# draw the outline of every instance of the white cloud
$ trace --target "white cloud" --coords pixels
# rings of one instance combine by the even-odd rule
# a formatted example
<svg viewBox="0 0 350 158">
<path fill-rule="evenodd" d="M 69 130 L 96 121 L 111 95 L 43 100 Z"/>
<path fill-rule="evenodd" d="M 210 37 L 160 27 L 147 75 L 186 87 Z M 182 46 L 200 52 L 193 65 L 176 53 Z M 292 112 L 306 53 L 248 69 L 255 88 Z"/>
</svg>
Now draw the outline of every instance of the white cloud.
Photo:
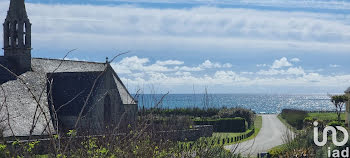
<svg viewBox="0 0 350 158">
<path fill-rule="evenodd" d="M 210 4 L 210 5 L 241 6 L 248 6 L 246 5 L 253 6 L 268 7 L 285 8 L 296 9 L 294 8 L 303 9 L 310 9 L 308 8 L 317 9 L 332 9 L 337 10 L 342 9 L 349 10 L 350 8 L 350 3 L 346 1 L 340 0 L 329 1 L 321 0 L 306 1 L 294 0 L 273 1 L 269 0 L 255 0 L 233 1 L 211 0 L 114 0 L 117 1 L 121 2 L 144 3 L 160 3 L 181 4 L 189 4 L 206 5 Z"/>
<path fill-rule="evenodd" d="M 271 67 L 271 68 L 276 69 L 284 67 L 289 67 L 293 65 L 288 61 L 289 60 L 285 57 L 283 57 L 279 60 L 275 60 Z"/>
<path fill-rule="evenodd" d="M 171 50 L 172 48 L 188 50 L 193 49 L 203 51 L 223 50 L 230 51 L 240 49 L 246 49 L 262 50 L 259 48 L 272 49 L 292 49 L 332 51 L 334 50 L 345 51 L 349 50 L 350 35 L 349 16 L 327 13 L 293 12 L 273 11 L 246 9 L 206 7 L 199 7 L 187 9 L 160 9 L 121 5 L 117 6 L 69 5 L 62 5 L 34 4 L 28 3 L 27 8 L 29 16 L 33 25 L 33 48 L 46 48 L 46 46 L 64 48 L 70 47 L 91 49 L 95 50 L 105 48 L 113 49 L 116 47 L 123 50 L 160 50 Z M 0 2 L 0 10 L 4 10 L 0 15 L 0 19 L 4 19 L 8 6 L 8 2 Z"/>
<path fill-rule="evenodd" d="M 330 64 L 329 67 L 333 68 L 337 68 L 341 66 L 340 65 L 334 64 Z"/>
<path fill-rule="evenodd" d="M 222 67 L 227 68 L 231 68 L 233 65 L 229 63 L 226 63 L 225 65 L 224 63 Z"/>
<path fill-rule="evenodd" d="M 265 70 L 261 70 L 256 73 L 259 75 L 305 75 L 305 72 L 303 68 L 299 67 L 292 67 L 285 70 L 279 70 L 273 69 Z"/>
<path fill-rule="evenodd" d="M 228 63 L 222 64 L 218 62 L 216 62 L 214 63 L 209 60 L 204 61 L 202 64 L 199 65 L 200 68 L 208 69 L 215 68 L 231 68 L 232 66 L 232 64 Z"/>
<path fill-rule="evenodd" d="M 139 72 L 141 71 L 145 73 L 160 72 L 174 72 L 178 71 L 177 75 L 184 72 L 189 72 L 202 71 L 206 69 L 230 68 L 233 66 L 230 63 L 222 64 L 218 62 L 211 62 L 210 60 L 206 60 L 201 64 L 197 66 L 193 67 L 185 66 L 179 66 L 184 64 L 184 61 L 174 60 L 167 60 L 163 61 L 159 60 L 152 64 L 148 58 L 140 58 L 137 56 L 134 56 L 130 57 L 126 57 L 122 59 L 118 62 L 115 62 L 111 63 L 112 67 L 118 72 L 116 73 L 125 74 L 130 74 L 136 71 Z"/>
<path fill-rule="evenodd" d="M 296 63 L 302 61 L 298 58 L 293 58 L 289 61 L 294 62 Z"/>
<path fill-rule="evenodd" d="M 260 67 L 267 67 L 269 65 L 265 64 L 258 64 L 255 66 Z"/>
<path fill-rule="evenodd" d="M 193 67 L 183 66 L 181 67 L 175 67 L 175 69 L 182 71 L 202 71 L 205 70 L 200 67 Z"/>
<path fill-rule="evenodd" d="M 165 61 L 158 61 L 154 64 L 159 65 L 163 65 L 161 66 L 168 65 L 181 65 L 185 63 L 183 61 L 173 60 L 167 60 Z"/>
<path fill-rule="evenodd" d="M 169 60 L 151 62 L 148 58 L 142 58 L 135 56 L 123 58 L 119 63 L 112 63 L 118 74 L 120 74 L 123 80 L 128 82 L 129 86 L 138 87 L 147 85 L 149 86 L 154 85 L 166 91 L 177 89 L 181 89 L 178 92 L 194 85 L 199 86 L 205 86 L 209 85 L 215 87 L 223 86 L 221 90 L 226 90 L 245 87 L 245 89 L 254 89 L 254 87 L 280 87 L 277 89 L 283 89 L 283 87 L 297 87 L 305 89 L 310 88 L 316 89 L 321 87 L 342 89 L 350 85 L 350 75 L 328 75 L 320 74 L 319 72 L 310 70 L 306 71 L 301 67 L 283 66 L 277 69 L 273 68 L 266 70 L 261 70 L 256 72 L 248 71 L 241 71 L 225 70 L 224 66 L 213 68 L 214 62 L 205 61 L 200 65 L 193 67 L 187 66 L 185 62 L 180 61 L 174 63 L 181 63 L 182 66 L 174 65 L 167 65 L 160 68 L 163 63 L 173 63 L 175 62 L 165 62 Z M 120 73 L 121 67 L 130 68 L 125 70 L 126 73 Z M 206 68 L 215 70 L 213 71 L 205 71 L 204 66 L 200 67 L 202 65 L 207 65 Z M 282 58 L 276 61 L 289 61 Z"/>
</svg>

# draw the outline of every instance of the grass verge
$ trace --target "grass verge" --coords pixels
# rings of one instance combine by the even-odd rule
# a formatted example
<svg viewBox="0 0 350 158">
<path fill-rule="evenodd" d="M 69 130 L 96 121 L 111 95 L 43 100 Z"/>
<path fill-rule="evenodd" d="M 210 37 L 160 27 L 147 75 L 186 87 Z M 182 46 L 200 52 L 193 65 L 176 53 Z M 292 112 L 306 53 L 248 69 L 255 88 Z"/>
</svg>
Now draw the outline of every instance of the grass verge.
<svg viewBox="0 0 350 158">
<path fill-rule="evenodd" d="M 316 120 L 329 121 L 334 121 L 338 120 L 338 117 L 336 113 L 332 113 L 330 112 L 328 113 L 308 113 L 308 117 L 318 119 Z M 341 120 L 345 120 L 345 113 L 341 113 Z"/>
</svg>

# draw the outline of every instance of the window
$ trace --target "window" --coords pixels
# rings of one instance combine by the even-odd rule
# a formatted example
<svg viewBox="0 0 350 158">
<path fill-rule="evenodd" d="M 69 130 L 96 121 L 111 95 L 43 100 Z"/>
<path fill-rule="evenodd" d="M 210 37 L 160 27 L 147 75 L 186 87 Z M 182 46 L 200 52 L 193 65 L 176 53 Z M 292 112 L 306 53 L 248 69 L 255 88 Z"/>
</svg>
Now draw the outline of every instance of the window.
<svg viewBox="0 0 350 158">
<path fill-rule="evenodd" d="M 9 38 L 9 46 L 13 45 L 12 44 L 12 41 L 10 36 Z"/>
<path fill-rule="evenodd" d="M 107 126 L 111 124 L 111 102 L 109 94 L 108 96 L 107 94 L 104 100 L 104 122 L 105 126 Z"/>
<path fill-rule="evenodd" d="M 12 28 L 16 30 L 13 30 L 17 32 L 18 28 L 18 24 L 17 21 L 15 21 L 13 23 L 13 27 L 15 28 Z"/>
</svg>

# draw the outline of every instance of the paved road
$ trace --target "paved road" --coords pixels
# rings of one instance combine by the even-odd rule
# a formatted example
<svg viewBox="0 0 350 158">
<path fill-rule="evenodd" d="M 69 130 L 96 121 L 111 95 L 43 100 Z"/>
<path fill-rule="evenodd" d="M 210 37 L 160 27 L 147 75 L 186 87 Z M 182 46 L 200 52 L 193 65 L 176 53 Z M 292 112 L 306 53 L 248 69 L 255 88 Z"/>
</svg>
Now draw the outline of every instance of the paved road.
<svg viewBox="0 0 350 158">
<path fill-rule="evenodd" d="M 253 139 L 248 141 L 243 142 L 237 145 L 235 144 L 227 146 L 225 146 L 225 148 L 231 150 L 231 151 L 236 148 L 236 152 L 234 153 L 240 153 L 244 156 L 252 156 L 256 157 L 258 153 L 262 152 L 266 152 L 273 147 L 283 144 L 283 140 L 287 134 L 287 127 L 276 117 L 278 116 L 274 114 L 268 115 L 262 115 L 262 127 L 260 131 L 257 136 Z"/>
</svg>

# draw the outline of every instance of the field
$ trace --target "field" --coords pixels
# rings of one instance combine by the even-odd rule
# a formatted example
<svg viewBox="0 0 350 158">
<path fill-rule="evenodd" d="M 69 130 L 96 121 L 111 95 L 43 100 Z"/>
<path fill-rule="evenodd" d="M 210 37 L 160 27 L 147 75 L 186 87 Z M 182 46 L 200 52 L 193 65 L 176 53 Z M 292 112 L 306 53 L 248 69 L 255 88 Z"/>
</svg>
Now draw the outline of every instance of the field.
<svg viewBox="0 0 350 158">
<path fill-rule="evenodd" d="M 338 119 L 337 117 L 338 117 L 336 113 L 333 113 L 329 112 L 327 113 L 308 113 L 308 117 L 318 119 L 316 120 L 321 120 L 326 121 L 324 120 L 330 121 L 334 121 Z M 345 113 L 342 113 L 341 116 L 341 120 L 345 120 Z"/>
</svg>

